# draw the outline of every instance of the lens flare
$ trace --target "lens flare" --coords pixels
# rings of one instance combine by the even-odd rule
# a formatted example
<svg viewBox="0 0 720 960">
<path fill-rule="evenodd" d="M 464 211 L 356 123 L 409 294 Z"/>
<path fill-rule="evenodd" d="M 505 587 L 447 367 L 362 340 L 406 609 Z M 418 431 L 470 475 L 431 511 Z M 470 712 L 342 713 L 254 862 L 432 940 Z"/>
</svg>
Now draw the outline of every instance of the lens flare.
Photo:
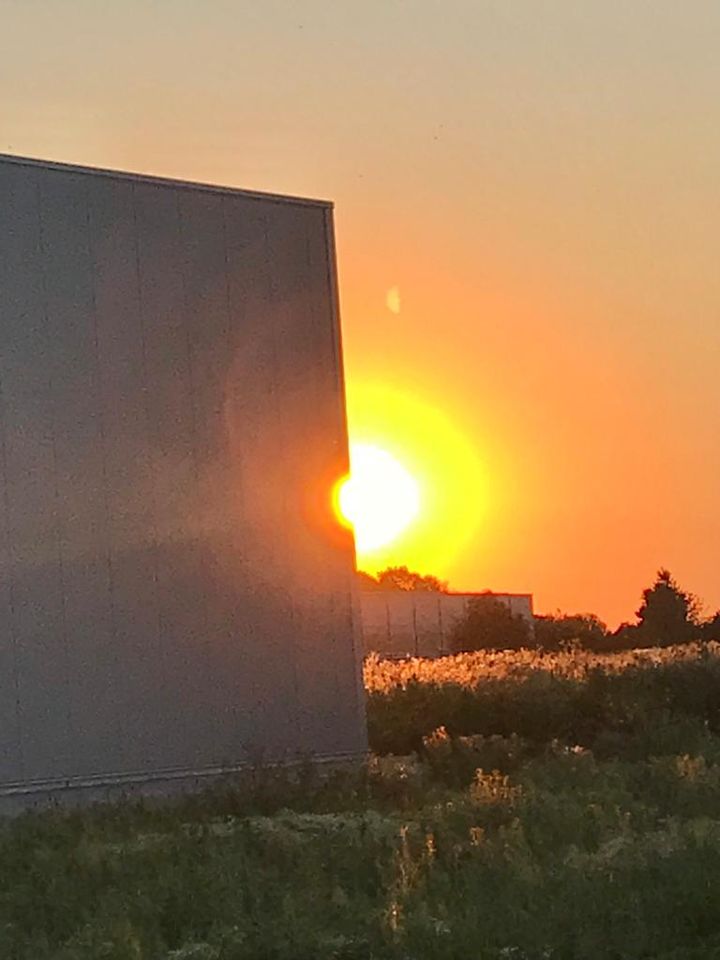
<svg viewBox="0 0 720 960">
<path fill-rule="evenodd" d="M 400 462 L 384 450 L 369 444 L 352 444 L 350 450 L 351 474 L 340 486 L 337 497 L 338 513 L 354 529 L 357 551 L 372 551 L 391 542 L 418 516 L 420 505 L 420 491 L 416 481 Z"/>
</svg>

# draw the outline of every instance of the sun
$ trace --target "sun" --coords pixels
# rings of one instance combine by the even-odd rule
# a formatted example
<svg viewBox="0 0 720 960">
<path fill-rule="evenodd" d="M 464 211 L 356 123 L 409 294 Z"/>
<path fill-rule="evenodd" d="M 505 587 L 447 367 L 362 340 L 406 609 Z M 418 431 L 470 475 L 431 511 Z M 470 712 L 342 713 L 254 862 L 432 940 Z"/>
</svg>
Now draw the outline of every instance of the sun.
<svg viewBox="0 0 720 960">
<path fill-rule="evenodd" d="M 357 568 L 372 574 L 391 566 L 400 566 L 450 579 L 478 542 L 481 532 L 485 549 L 493 530 L 493 517 L 504 493 L 498 486 L 500 473 L 489 474 L 490 460 L 499 456 L 488 435 L 483 436 L 483 457 L 466 437 L 464 415 L 389 383 L 351 380 L 347 384 L 347 411 L 353 481 L 344 488 L 342 480 L 334 489 L 334 509 L 341 522 L 354 527 Z"/>
<path fill-rule="evenodd" d="M 357 550 L 361 552 L 372 551 L 391 543 L 409 526 L 420 511 L 420 491 L 417 481 L 398 460 L 386 451 L 374 445 L 354 442 L 350 447 L 351 473 L 339 486 L 336 499 L 336 508 L 340 517 L 353 527 Z"/>
</svg>

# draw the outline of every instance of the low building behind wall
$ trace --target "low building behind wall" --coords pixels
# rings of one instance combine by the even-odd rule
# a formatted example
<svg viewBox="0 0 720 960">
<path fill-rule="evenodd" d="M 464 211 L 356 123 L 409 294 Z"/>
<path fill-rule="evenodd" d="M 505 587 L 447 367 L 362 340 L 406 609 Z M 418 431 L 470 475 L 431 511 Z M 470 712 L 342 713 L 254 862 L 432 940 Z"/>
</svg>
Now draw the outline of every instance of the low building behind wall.
<svg viewBox="0 0 720 960">
<path fill-rule="evenodd" d="M 394 590 L 360 589 L 358 603 L 363 632 L 363 643 L 366 654 L 373 652 L 389 657 L 438 657 L 450 652 L 449 644 L 454 625 L 466 614 L 469 602 L 480 595 L 473 593 L 450 593 Z M 523 616 L 534 634 L 534 622 L 532 594 L 492 594 L 496 598 L 505 604 L 513 614 Z"/>
</svg>

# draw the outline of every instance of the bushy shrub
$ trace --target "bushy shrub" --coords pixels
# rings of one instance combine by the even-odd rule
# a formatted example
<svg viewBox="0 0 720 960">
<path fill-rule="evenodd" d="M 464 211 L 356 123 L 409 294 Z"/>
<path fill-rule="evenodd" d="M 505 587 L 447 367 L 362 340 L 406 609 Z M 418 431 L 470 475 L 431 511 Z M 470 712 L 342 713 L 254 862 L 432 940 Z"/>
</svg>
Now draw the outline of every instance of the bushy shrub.
<svg viewBox="0 0 720 960">
<path fill-rule="evenodd" d="M 518 649 L 530 646 L 532 642 L 529 624 L 522 616 L 512 613 L 507 605 L 490 593 L 478 595 L 469 601 L 465 616 L 455 624 L 450 637 L 450 647 L 453 652 L 459 652 L 486 649 Z"/>
<path fill-rule="evenodd" d="M 601 652 L 608 649 L 609 634 L 606 626 L 599 618 L 592 614 L 580 614 L 574 615 L 556 614 L 535 616 L 534 627 L 534 637 L 536 646 L 547 651 L 559 651 L 573 644 L 577 644 L 584 649 Z"/>
</svg>

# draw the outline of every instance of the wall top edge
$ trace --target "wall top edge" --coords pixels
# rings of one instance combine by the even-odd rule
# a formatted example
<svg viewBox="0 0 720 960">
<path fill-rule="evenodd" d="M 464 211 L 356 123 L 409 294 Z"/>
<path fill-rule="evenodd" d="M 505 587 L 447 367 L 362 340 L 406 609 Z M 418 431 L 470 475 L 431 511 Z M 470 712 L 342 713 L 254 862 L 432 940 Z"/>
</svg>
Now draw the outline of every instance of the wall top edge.
<svg viewBox="0 0 720 960">
<path fill-rule="evenodd" d="M 333 209 L 333 201 L 266 192 L 160 176 L 129 171 L 124 171 L 8 154 L 0 153 L 0 165 L 5 164 L 82 175 L 139 183 L 197 192 L 207 192 L 247 198 L 261 201 Z"/>
</svg>

